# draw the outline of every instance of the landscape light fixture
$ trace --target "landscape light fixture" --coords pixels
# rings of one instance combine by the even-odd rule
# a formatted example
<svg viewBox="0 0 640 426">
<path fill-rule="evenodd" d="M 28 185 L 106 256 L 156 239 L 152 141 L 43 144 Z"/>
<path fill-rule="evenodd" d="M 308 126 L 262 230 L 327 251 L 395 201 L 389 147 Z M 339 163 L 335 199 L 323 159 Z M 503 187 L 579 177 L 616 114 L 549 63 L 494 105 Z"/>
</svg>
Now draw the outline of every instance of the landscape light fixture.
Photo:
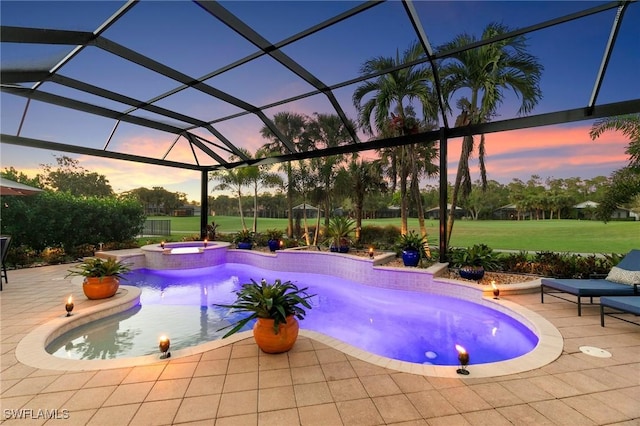
<svg viewBox="0 0 640 426">
<path fill-rule="evenodd" d="M 74 308 L 74 304 L 72 298 L 72 296 L 70 295 L 65 305 L 65 309 L 67 313 L 67 317 L 71 316 L 71 313 Z"/>
<path fill-rule="evenodd" d="M 499 289 L 496 285 L 494 280 L 493 279 L 491 283 L 493 290 L 494 299 L 499 299 L 500 290 Z"/>
<path fill-rule="evenodd" d="M 371 247 L 369 249 L 369 256 L 372 260 L 374 256 L 374 249 L 375 248 Z"/>
<path fill-rule="evenodd" d="M 160 337 L 159 344 L 159 349 L 162 354 L 159 359 L 165 359 L 170 357 L 171 355 L 169 351 L 170 347 L 170 339 L 166 336 L 164 335 Z"/>
<path fill-rule="evenodd" d="M 469 362 L 469 355 L 465 348 L 457 344 L 455 345 L 456 349 L 458 352 L 458 359 L 460 363 L 461 368 L 460 368 L 456 370 L 457 374 L 465 375 L 469 375 L 469 372 L 466 368 Z"/>
</svg>

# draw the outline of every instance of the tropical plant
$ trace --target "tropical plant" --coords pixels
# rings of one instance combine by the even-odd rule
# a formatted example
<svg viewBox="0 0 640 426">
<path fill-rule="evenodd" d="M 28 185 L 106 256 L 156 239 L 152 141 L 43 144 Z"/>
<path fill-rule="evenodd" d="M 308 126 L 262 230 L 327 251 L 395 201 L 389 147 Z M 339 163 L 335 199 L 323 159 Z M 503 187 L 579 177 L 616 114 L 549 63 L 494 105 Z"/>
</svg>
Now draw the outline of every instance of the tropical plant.
<svg viewBox="0 0 640 426">
<path fill-rule="evenodd" d="M 308 295 L 306 287 L 301 289 L 290 281 L 283 282 L 278 278 L 271 284 L 263 279 L 258 283 L 251 278 L 251 283 L 243 284 L 240 290 L 236 292 L 236 301 L 231 304 L 216 304 L 216 306 L 230 309 L 235 312 L 245 312 L 249 315 L 234 323 L 220 330 L 231 328 L 223 337 L 227 337 L 239 331 L 250 321 L 257 318 L 274 319 L 274 333 L 278 334 L 280 325 L 287 322 L 286 318 L 292 315 L 301 321 L 306 315 L 305 309 L 311 309 L 312 307 L 309 301 L 314 295 Z"/>
<path fill-rule="evenodd" d="M 332 148 L 354 142 L 356 124 L 349 119 L 346 124 L 337 114 L 328 114 L 314 113 L 313 119 L 309 121 L 307 134 L 315 149 L 321 149 Z M 332 203 L 333 186 L 335 185 L 335 180 L 337 168 L 346 158 L 340 155 L 334 155 L 311 159 L 311 167 L 317 172 L 318 176 L 317 189 L 320 196 L 314 197 L 323 203 L 325 212 L 330 211 Z M 329 220 L 329 216 L 325 214 L 325 226 L 328 226 Z"/>
<path fill-rule="evenodd" d="M 112 276 L 122 279 L 127 279 L 122 276 L 131 270 L 130 269 L 129 265 L 117 260 L 114 258 L 108 258 L 106 259 L 95 257 L 83 259 L 83 262 L 68 270 L 67 276 L 82 276 L 88 278 L 100 278 Z"/>
<path fill-rule="evenodd" d="M 219 228 L 219 224 L 217 224 L 213 221 L 212 220 L 211 224 L 207 224 L 205 229 L 206 233 L 206 237 L 209 241 L 213 241 L 216 239 L 217 229 Z"/>
<path fill-rule="evenodd" d="M 215 186 L 215 189 L 222 190 L 232 190 L 237 195 L 238 207 L 240 217 L 243 229 L 247 229 L 243 210 L 242 199 L 242 188 L 248 184 L 249 180 L 246 168 L 239 168 L 237 169 L 210 172 L 210 180 L 217 180 L 221 183 Z"/>
<path fill-rule="evenodd" d="M 257 232 L 258 210 L 258 193 L 261 188 L 274 187 L 282 186 L 283 182 L 282 178 L 276 173 L 271 173 L 269 170 L 271 166 L 269 165 L 261 165 L 259 166 L 248 166 L 243 169 L 245 169 L 246 181 L 247 185 L 253 189 L 253 222 L 252 229 L 254 233 Z M 255 153 L 255 158 L 260 158 L 264 156 L 264 149 L 260 149 Z M 240 148 L 238 149 L 248 158 L 252 158 L 252 157 L 248 150 Z"/>
<path fill-rule="evenodd" d="M 470 247 L 452 249 L 450 256 L 452 266 L 456 268 L 461 268 L 469 266 L 476 267 L 481 267 L 487 270 L 494 270 L 498 269 L 500 264 L 497 257 L 498 255 L 489 247 L 485 244 L 477 244 Z"/>
<path fill-rule="evenodd" d="M 336 185 L 344 194 L 349 196 L 352 201 L 355 219 L 355 240 L 359 242 L 361 238 L 361 234 L 365 197 L 369 194 L 382 192 L 386 191 L 386 184 L 382 176 L 381 164 L 379 160 L 372 161 L 358 160 L 354 158 L 345 166 L 341 167 L 337 176 L 337 181 Z"/>
<path fill-rule="evenodd" d="M 355 222 L 351 219 L 345 216 L 335 216 L 330 219 L 329 225 L 327 228 L 327 237 L 332 247 L 336 248 L 341 247 L 347 247 L 350 243 L 350 236 L 355 230 Z"/>
<path fill-rule="evenodd" d="M 270 141 L 261 147 L 264 151 L 275 155 L 306 151 L 309 145 L 305 130 L 308 123 L 308 118 L 302 114 L 287 112 L 279 112 L 274 115 L 274 128 L 265 125 L 261 130 L 261 135 Z M 280 169 L 286 173 L 287 177 L 287 182 L 282 184 L 286 187 L 287 199 L 288 221 L 287 235 L 293 238 L 293 205 L 294 187 L 293 168 L 291 160 L 281 164 Z"/>
<path fill-rule="evenodd" d="M 597 211 L 597 217 L 602 221 L 606 222 L 610 219 L 612 214 L 619 205 L 630 202 L 640 195 L 640 114 L 629 114 L 624 116 L 610 117 L 596 121 L 591 128 L 590 135 L 593 140 L 597 139 L 603 132 L 611 130 L 622 132 L 630 141 L 625 153 L 629 155 L 629 163 L 627 166 L 617 170 L 611 175 L 610 184 L 606 186 L 605 196 L 599 205 Z"/>
<path fill-rule="evenodd" d="M 426 241 L 426 237 L 419 234 L 414 231 L 409 232 L 399 236 L 397 243 L 398 248 L 403 251 L 417 251 L 420 253 L 420 257 L 426 257 L 426 252 L 425 247 Z"/>
<path fill-rule="evenodd" d="M 504 98 L 503 91 L 510 88 L 522 100 L 518 114 L 530 113 L 542 96 L 539 84 L 543 67 L 534 56 L 527 52 L 527 39 L 522 35 L 506 38 L 474 48 L 467 47 L 479 41 L 474 36 L 462 34 L 440 47 L 439 52 L 453 52 L 442 65 L 439 71 L 442 81 L 444 93 L 450 98 L 460 90 L 470 90 L 470 98 L 462 97 L 456 104 L 462 110 L 456 121 L 456 127 L 486 122 L 493 116 Z M 455 212 L 459 197 L 465 198 L 470 194 L 472 184 L 469 168 L 469 159 L 475 150 L 475 141 L 473 136 L 469 135 L 464 137 L 455 181 L 451 198 L 451 205 L 447 227 L 448 246 L 455 218 Z M 510 32 L 510 28 L 501 24 L 491 23 L 484 29 L 480 41 L 500 36 Z M 486 188 L 485 147 L 485 137 L 482 133 L 478 146 L 478 158 L 482 184 Z"/>
<path fill-rule="evenodd" d="M 243 229 L 235 234 L 233 240 L 233 242 L 237 244 L 240 243 L 253 243 L 255 234 L 251 231 L 247 229 Z"/>
<path fill-rule="evenodd" d="M 411 102 L 414 98 L 420 102 L 425 121 L 431 122 L 437 113 L 437 99 L 432 89 L 433 75 L 430 69 L 422 64 L 413 65 L 398 69 L 398 67 L 417 61 L 425 56 L 422 46 L 414 41 L 402 55 L 396 54 L 396 58 L 388 57 L 378 57 L 367 60 L 360 69 L 360 75 L 368 75 L 390 70 L 395 68 L 395 71 L 383 74 L 358 86 L 352 96 L 353 103 L 358 111 L 358 121 L 365 133 L 373 135 L 372 117 L 376 129 L 380 132 L 394 132 L 394 136 L 411 134 L 418 131 L 416 120 L 412 120 L 408 111 L 413 111 Z M 404 235 L 407 231 L 408 191 L 407 179 L 411 172 L 408 146 L 398 147 L 399 153 L 393 153 L 393 159 L 399 158 L 399 167 L 393 169 L 399 173 L 401 192 L 401 231 Z M 369 99 L 363 103 L 364 99 L 371 95 Z"/>
<path fill-rule="evenodd" d="M 280 229 L 274 229 L 266 229 L 265 234 L 269 240 L 279 240 L 281 239 L 284 232 Z"/>
</svg>

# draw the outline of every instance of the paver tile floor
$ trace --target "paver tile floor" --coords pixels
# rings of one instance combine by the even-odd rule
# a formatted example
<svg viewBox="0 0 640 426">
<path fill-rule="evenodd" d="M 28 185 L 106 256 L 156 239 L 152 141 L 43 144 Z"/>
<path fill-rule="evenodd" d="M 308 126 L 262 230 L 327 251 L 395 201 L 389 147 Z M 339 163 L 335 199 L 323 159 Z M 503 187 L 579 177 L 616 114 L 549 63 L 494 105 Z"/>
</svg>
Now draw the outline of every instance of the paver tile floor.
<svg viewBox="0 0 640 426">
<path fill-rule="evenodd" d="M 9 279 L 0 295 L 1 319 L 1 391 L 2 425 L 170 425 L 375 425 L 392 424 L 417 425 L 640 425 L 640 326 L 608 318 L 605 327 L 600 327 L 598 306 L 585 306 L 582 317 L 577 317 L 575 304 L 553 299 L 541 304 L 538 293 L 502 296 L 540 314 L 559 329 L 564 339 L 564 350 L 557 360 L 541 368 L 514 375 L 473 379 L 473 365 L 467 378 L 424 377 L 382 368 L 355 358 L 307 337 L 301 337 L 289 353 L 276 355 L 262 354 L 251 338 L 189 357 L 160 360 L 153 364 L 87 371 L 61 371 L 30 367 L 16 360 L 15 349 L 21 339 L 39 325 L 64 314 L 64 300 L 72 292 L 79 310 L 85 302 L 80 288 L 65 277 L 68 265 L 9 270 Z M 607 350 L 613 356 L 606 358 L 594 357 L 579 351 L 585 345 Z"/>
</svg>

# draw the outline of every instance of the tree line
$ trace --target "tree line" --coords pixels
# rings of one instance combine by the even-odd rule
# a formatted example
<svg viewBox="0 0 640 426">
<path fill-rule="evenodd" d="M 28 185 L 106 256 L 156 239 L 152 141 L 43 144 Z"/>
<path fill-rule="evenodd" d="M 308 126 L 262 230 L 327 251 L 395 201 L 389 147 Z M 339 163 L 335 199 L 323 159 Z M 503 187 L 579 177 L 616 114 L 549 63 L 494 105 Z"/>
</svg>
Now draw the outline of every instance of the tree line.
<svg viewBox="0 0 640 426">
<path fill-rule="evenodd" d="M 512 204 L 516 211 L 515 220 L 572 219 L 577 218 L 574 206 L 585 201 L 592 201 L 599 204 L 606 198 L 607 189 L 611 181 L 611 177 L 599 176 L 589 179 L 575 177 L 562 179 L 554 178 L 543 179 L 537 175 L 532 175 L 529 180 L 514 179 L 506 185 L 490 179 L 485 188 L 478 179 L 472 185 L 470 195 L 458 205 L 462 210 L 461 216 L 471 220 L 483 220 L 504 218 L 496 214 L 496 210 Z M 275 218 L 287 218 L 287 202 L 286 195 L 281 189 L 274 192 L 266 191 L 258 194 L 250 204 L 242 204 L 237 197 L 223 194 L 209 198 L 209 205 L 214 214 L 226 216 L 240 216 L 240 205 L 243 210 L 241 215 L 248 216 Z M 400 194 L 383 186 L 371 192 L 362 200 L 360 210 L 364 219 L 373 219 L 391 217 L 399 217 Z M 348 179 L 337 179 L 334 200 L 328 216 L 338 213 L 355 217 L 355 197 Z M 439 206 L 439 186 L 426 184 L 420 191 L 422 210 L 426 212 Z M 596 219 L 596 209 L 586 208 L 581 218 Z M 302 194 L 294 194 L 294 204 L 302 204 L 305 199 Z M 408 217 L 418 218 L 418 208 L 408 208 Z M 338 173 L 349 173 L 348 168 L 341 168 Z M 452 188 L 451 183 L 447 191 L 451 194 Z M 426 218 L 434 217 L 426 213 Z"/>
</svg>

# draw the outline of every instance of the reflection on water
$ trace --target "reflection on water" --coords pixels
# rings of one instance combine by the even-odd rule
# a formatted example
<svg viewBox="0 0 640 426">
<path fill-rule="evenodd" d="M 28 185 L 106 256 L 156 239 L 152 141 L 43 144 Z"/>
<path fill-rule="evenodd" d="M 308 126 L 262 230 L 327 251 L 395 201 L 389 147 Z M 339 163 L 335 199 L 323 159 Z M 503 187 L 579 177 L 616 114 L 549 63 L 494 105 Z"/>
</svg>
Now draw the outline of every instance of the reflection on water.
<svg viewBox="0 0 640 426">
<path fill-rule="evenodd" d="M 161 335 L 170 336 L 172 351 L 222 338 L 226 330 L 217 331 L 243 316 L 212 304 L 231 304 L 241 284 L 264 278 L 271 281 L 279 278 L 292 281 L 301 287 L 309 286 L 309 292 L 316 295 L 301 327 L 323 333 L 375 354 L 405 361 L 438 365 L 458 365 L 456 344 L 462 345 L 470 353 L 470 364 L 494 362 L 513 358 L 525 354 L 534 348 L 538 340 L 532 332 L 512 318 L 494 310 L 463 300 L 430 294 L 370 287 L 334 277 L 316 274 L 292 273 L 264 270 L 244 265 L 229 264 L 208 268 L 171 271 L 137 270 L 128 274 L 128 284 L 141 287 L 141 306 L 86 325 L 62 336 L 50 344 L 47 350 L 57 356 L 78 359 L 100 359 L 129 357 L 158 353 L 158 342 Z"/>
</svg>

